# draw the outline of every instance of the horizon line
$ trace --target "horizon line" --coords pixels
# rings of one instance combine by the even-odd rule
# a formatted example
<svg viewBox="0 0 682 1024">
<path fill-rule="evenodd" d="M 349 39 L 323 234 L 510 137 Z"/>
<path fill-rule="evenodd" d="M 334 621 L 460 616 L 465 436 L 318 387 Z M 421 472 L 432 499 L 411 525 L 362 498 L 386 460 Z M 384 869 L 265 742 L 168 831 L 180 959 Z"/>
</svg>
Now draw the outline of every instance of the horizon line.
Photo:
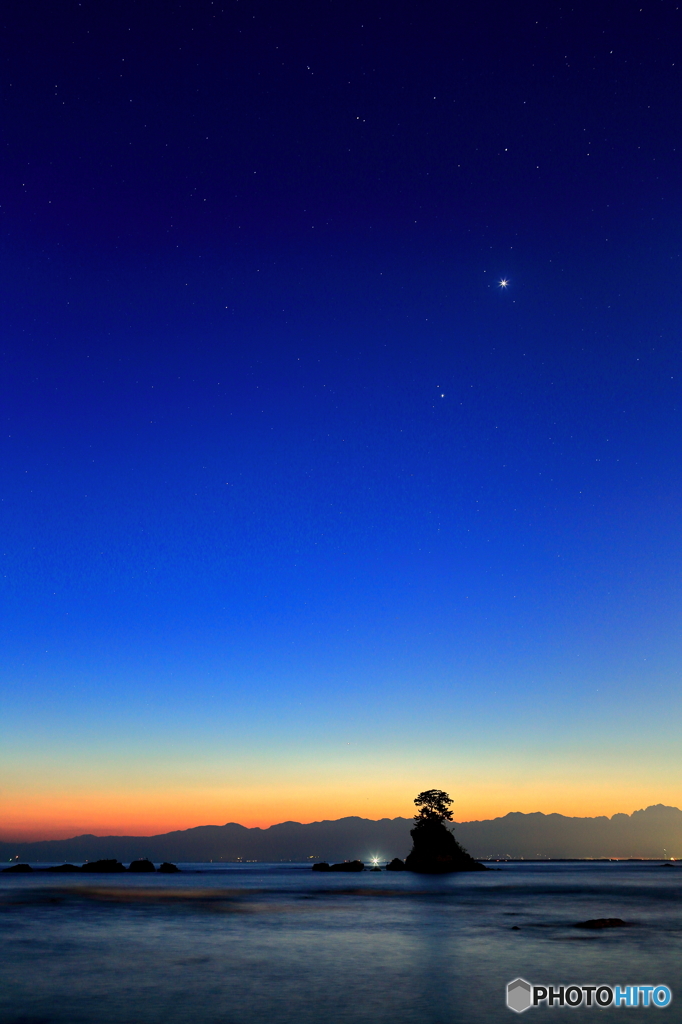
<svg viewBox="0 0 682 1024">
<path fill-rule="evenodd" d="M 284 825 L 295 825 L 306 826 L 352 820 L 367 821 L 378 823 L 384 821 L 412 821 L 412 817 L 395 816 L 397 817 L 366 818 L 361 815 L 345 815 L 335 819 L 325 818 L 304 822 L 288 819 L 264 827 L 258 826 L 247 826 L 235 821 L 228 821 L 221 824 L 207 824 L 191 826 L 184 829 L 171 829 L 165 832 L 141 834 L 101 832 L 86 832 L 59 838 L 54 837 L 41 839 L 10 837 L 4 839 L 0 833 L 0 844 L 7 845 L 14 843 L 26 845 L 53 842 L 68 842 L 74 840 L 87 838 L 108 839 L 150 839 L 208 828 L 225 828 L 231 825 L 250 831 L 265 832 Z M 601 818 L 610 821 L 617 817 L 631 817 L 636 814 L 655 809 L 674 810 L 682 813 L 682 809 L 674 805 L 655 803 L 643 808 L 638 808 L 631 812 L 616 812 L 612 815 L 566 815 L 559 812 L 550 812 L 534 811 L 530 812 L 510 811 L 492 818 L 474 818 L 458 821 L 452 820 L 452 826 L 502 820 L 512 815 L 518 815 L 524 817 L 557 817 L 573 820 L 594 821 Z"/>
</svg>

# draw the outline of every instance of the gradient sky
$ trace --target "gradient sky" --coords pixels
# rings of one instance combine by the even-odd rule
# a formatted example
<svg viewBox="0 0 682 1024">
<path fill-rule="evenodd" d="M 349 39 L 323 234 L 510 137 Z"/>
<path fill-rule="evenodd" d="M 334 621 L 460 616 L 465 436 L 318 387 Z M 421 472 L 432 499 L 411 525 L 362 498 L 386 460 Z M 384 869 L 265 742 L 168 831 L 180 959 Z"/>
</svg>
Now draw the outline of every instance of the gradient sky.
<svg viewBox="0 0 682 1024">
<path fill-rule="evenodd" d="M 2 838 L 117 832 L 147 833 L 234 820 L 249 825 L 337 817 L 410 815 L 415 792 L 434 785 L 450 791 L 459 821 L 521 810 L 608 815 L 655 803 L 682 804 L 680 676 L 680 57 L 680 9 L 668 0 L 558 4 L 298 0 L 26 2 L 4 7 L 2 29 L 0 208 L 2 355 L 0 458 Z"/>
</svg>

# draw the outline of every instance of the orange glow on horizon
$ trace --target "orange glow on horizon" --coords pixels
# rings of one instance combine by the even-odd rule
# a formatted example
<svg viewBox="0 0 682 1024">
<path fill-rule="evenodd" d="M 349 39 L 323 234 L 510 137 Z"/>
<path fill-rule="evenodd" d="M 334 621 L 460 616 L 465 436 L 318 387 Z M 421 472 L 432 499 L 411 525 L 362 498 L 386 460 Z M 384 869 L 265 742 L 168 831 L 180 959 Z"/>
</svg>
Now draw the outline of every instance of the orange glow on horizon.
<svg viewBox="0 0 682 1024">
<path fill-rule="evenodd" d="M 245 826 L 265 828 L 289 819 L 304 823 L 355 815 L 373 819 L 411 816 L 414 810 L 412 800 L 418 789 L 435 784 L 428 779 L 393 787 L 379 784 L 371 794 L 356 787 L 258 787 L 232 790 L 200 789 L 183 790 L 93 791 L 17 794 L 3 801 L 0 841 L 26 841 L 66 838 L 86 833 L 98 835 L 152 835 L 204 825 L 236 822 Z M 511 811 L 555 813 L 583 817 L 628 812 L 660 802 L 677 806 L 682 802 L 673 787 L 631 786 L 618 787 L 608 782 L 588 788 L 580 786 L 494 785 L 490 783 L 466 787 L 466 795 L 458 799 L 455 787 L 442 779 L 442 784 L 456 800 L 453 809 L 455 822 L 503 816 Z"/>
</svg>

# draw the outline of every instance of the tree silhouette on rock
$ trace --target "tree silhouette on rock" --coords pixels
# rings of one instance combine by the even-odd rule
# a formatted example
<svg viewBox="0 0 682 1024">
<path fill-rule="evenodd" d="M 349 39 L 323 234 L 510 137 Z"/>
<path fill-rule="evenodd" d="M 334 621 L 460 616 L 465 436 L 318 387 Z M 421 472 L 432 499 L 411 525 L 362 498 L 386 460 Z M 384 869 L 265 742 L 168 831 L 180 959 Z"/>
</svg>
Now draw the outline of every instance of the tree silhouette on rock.
<svg viewBox="0 0 682 1024">
<path fill-rule="evenodd" d="M 415 824 L 410 833 L 413 841 L 413 847 L 405 862 L 406 869 L 414 872 L 439 874 L 460 871 L 486 870 L 484 866 L 473 859 L 457 841 L 452 832 L 444 823 L 452 821 L 452 812 L 449 808 L 453 801 L 446 792 L 434 788 L 418 794 L 413 803 L 420 809 L 414 817 Z"/>
</svg>

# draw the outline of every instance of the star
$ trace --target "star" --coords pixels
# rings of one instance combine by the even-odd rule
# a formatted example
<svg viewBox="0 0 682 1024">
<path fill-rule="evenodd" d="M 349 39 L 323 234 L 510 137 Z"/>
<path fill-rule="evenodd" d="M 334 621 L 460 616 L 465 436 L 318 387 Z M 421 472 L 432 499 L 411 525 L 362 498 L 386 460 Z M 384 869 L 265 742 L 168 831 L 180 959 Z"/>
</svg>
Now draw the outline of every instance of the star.
<svg viewBox="0 0 682 1024">
<path fill-rule="evenodd" d="M 509 279 L 503 278 L 498 282 L 498 286 L 503 290 L 507 288 L 509 284 Z"/>
</svg>

